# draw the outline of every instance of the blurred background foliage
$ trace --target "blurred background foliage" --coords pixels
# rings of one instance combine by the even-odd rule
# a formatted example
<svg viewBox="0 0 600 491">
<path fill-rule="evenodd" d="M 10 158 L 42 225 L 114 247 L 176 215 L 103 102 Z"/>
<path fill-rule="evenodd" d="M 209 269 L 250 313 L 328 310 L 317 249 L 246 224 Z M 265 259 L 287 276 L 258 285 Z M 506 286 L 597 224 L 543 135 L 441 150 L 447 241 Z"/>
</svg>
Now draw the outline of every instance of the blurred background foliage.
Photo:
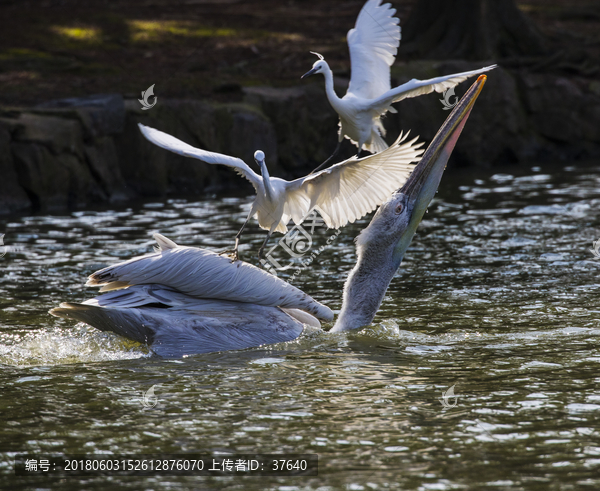
<svg viewBox="0 0 600 491">
<path fill-rule="evenodd" d="M 160 97 L 178 97 L 233 101 L 242 98 L 241 86 L 269 85 L 283 87 L 301 84 L 300 77 L 316 60 L 310 50 L 324 54 L 338 77 L 349 77 L 349 58 L 345 38 L 363 4 L 363 0 L 332 1 L 302 0 L 98 0 L 93 2 L 77 0 L 9 1 L 0 4 L 0 101 L 3 106 L 26 106 L 56 98 L 80 96 L 95 93 L 119 93 L 131 97 L 139 97 L 142 90 L 155 83 Z M 489 58 L 506 65 L 597 78 L 600 56 L 600 3 L 589 0 L 532 0 L 515 2 L 523 17 L 509 13 L 514 0 L 471 0 L 435 1 L 397 0 L 392 2 L 400 17 L 404 36 L 396 64 L 421 58 L 447 59 L 458 58 L 472 59 Z M 498 20 L 502 15 L 484 9 L 480 13 L 473 5 L 500 5 L 524 35 L 528 32 L 544 49 L 512 53 L 489 50 L 463 50 L 458 39 L 453 46 L 451 37 L 455 31 L 476 40 L 488 41 L 504 28 Z M 505 30 L 508 39 L 515 34 Z"/>
</svg>

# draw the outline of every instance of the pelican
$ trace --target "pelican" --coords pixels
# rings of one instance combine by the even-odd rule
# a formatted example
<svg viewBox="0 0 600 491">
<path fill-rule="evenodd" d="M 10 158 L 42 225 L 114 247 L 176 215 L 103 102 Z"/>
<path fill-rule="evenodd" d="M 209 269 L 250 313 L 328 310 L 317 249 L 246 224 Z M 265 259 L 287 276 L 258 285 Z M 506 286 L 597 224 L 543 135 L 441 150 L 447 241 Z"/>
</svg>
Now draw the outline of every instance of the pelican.
<svg viewBox="0 0 600 491">
<path fill-rule="evenodd" d="M 354 28 L 348 32 L 347 39 L 351 62 L 351 77 L 347 93 L 340 99 L 334 90 L 333 75 L 332 71 L 322 55 L 312 52 L 319 58 L 302 78 L 318 73 L 324 75 L 326 94 L 329 102 L 339 116 L 338 144 L 333 154 L 314 171 L 319 170 L 338 153 L 342 140 L 347 138 L 358 147 L 358 156 L 363 148 L 372 153 L 383 152 L 388 146 L 383 138 L 386 132 L 380 118 L 388 111 L 397 112 L 391 105 L 404 99 L 430 93 L 434 91 L 439 93 L 451 88 L 471 77 L 493 69 L 496 65 L 488 66 L 480 69 L 438 77 L 422 81 L 415 79 L 392 89 L 390 79 L 390 66 L 394 63 L 401 37 L 401 31 L 398 18 L 392 16 L 397 12 L 387 3 L 381 6 L 381 0 L 368 0 L 360 11 Z"/>
<path fill-rule="evenodd" d="M 196 148 L 164 132 L 139 124 L 142 134 L 155 145 L 183 156 L 195 158 L 210 164 L 219 164 L 231 167 L 239 174 L 247 179 L 255 188 L 256 196 L 246 220 L 236 236 L 233 254 L 234 261 L 238 259 L 238 248 L 240 236 L 249 220 L 256 215 L 260 227 L 268 231 L 267 236 L 259 250 L 259 260 L 263 257 L 264 249 L 273 232 L 286 233 L 290 218 L 299 225 L 309 212 L 316 208 L 329 228 L 339 228 L 369 213 L 386 200 L 390 193 L 404 183 L 423 152 L 421 143 L 415 143 L 418 137 L 406 142 L 408 134 L 400 136 L 390 148 L 378 155 L 359 159 L 354 157 L 320 172 L 290 181 L 270 176 L 265 161 L 265 153 L 259 150 L 253 155 L 262 175 L 257 174 L 241 159 Z"/>
<path fill-rule="evenodd" d="M 104 294 L 82 303 L 65 303 L 51 310 L 51 314 L 84 322 L 104 331 L 111 331 L 136 341 L 147 343 L 153 352 L 163 357 L 254 347 L 266 344 L 293 340 L 301 334 L 306 324 L 318 327 L 321 320 L 333 320 L 333 314 L 330 309 L 281 279 L 242 261 L 233 263 L 223 256 L 199 248 L 179 246 L 166 238 L 156 234 L 160 249 L 154 253 L 102 269 L 89 277 L 88 285 L 101 286 Z M 414 235 L 418 225 L 436 192 L 448 159 L 487 78 L 481 75 L 454 109 L 440 129 L 406 183 L 381 205 L 369 225 L 357 238 L 358 261 L 345 282 L 341 313 L 331 331 L 338 332 L 361 328 L 371 323 Z"/>
</svg>

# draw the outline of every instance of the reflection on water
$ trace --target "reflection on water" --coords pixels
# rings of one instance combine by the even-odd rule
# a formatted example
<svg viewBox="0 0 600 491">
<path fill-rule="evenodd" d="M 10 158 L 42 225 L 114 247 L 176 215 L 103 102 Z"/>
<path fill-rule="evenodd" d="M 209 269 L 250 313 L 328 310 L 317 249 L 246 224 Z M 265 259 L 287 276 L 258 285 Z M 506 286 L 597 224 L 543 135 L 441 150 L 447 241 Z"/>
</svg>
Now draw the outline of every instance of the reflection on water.
<svg viewBox="0 0 600 491">
<path fill-rule="evenodd" d="M 46 311 L 64 301 L 83 301 L 96 291 L 82 286 L 87 275 L 103 266 L 151 251 L 152 233 L 158 231 L 184 245 L 198 245 L 217 250 L 229 248 L 249 209 L 249 198 L 225 198 L 196 201 L 174 200 L 110 210 L 0 218 L 5 244 L 16 247 L 0 259 L 0 362 L 2 369 L 0 487 L 14 487 L 11 457 L 15 453 L 212 453 L 216 452 L 319 453 L 320 476 L 307 478 L 202 478 L 186 477 L 114 478 L 124 488 L 182 487 L 220 489 L 404 489 L 600 489 L 600 309 L 598 302 L 600 263 L 589 249 L 600 236 L 600 169 L 589 166 L 456 175 L 447 172 L 438 195 L 417 234 L 372 326 L 354 334 L 329 334 L 312 329 L 293 342 L 249 350 L 165 360 L 152 357 L 143 346 L 80 324 L 49 317 Z M 365 224 L 364 220 L 348 227 L 328 245 L 331 231 L 314 229 L 312 250 L 324 249 L 309 266 L 294 277 L 294 284 L 335 309 L 340 309 L 343 280 L 355 261 L 353 239 Z M 242 241 L 241 256 L 253 261 L 264 234 L 254 223 Z M 69 478 L 60 485 L 70 489 L 106 489 L 106 478 Z M 143 393 L 154 385 L 158 404 L 152 409 L 143 407 Z M 43 488 L 47 481 L 21 477 L 20 485 Z M 442 395 L 453 385 L 456 397 L 444 405 Z M 292 268 L 279 274 L 286 279 L 295 274 Z M 284 249 L 277 249 L 280 260 L 287 260 Z"/>
</svg>

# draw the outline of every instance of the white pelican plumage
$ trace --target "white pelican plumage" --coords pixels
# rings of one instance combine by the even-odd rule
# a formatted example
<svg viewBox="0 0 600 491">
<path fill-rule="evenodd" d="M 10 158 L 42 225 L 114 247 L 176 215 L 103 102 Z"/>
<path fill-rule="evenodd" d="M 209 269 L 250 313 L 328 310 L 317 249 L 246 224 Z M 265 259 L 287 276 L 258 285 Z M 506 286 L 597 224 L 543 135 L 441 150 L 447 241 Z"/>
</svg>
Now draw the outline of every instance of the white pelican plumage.
<svg viewBox="0 0 600 491">
<path fill-rule="evenodd" d="M 90 276 L 88 285 L 101 286 L 106 293 L 82 303 L 66 303 L 50 311 L 53 315 L 75 319 L 147 344 L 158 355 L 170 356 L 245 348 L 295 339 L 301 334 L 304 324 L 319 326 L 319 319 L 327 321 L 333 318 L 331 310 L 293 286 L 243 261 L 230 262 L 227 258 L 199 248 L 179 246 L 160 235 L 155 235 L 160 247 L 157 252 L 103 269 Z M 357 238 L 358 259 L 345 284 L 341 312 L 333 328 L 334 332 L 360 328 L 371 323 L 423 216 L 437 189 L 449 157 L 486 79 L 481 75 L 447 118 L 406 183 L 381 205 L 369 225 Z"/>
<path fill-rule="evenodd" d="M 406 141 L 408 135 L 401 135 L 389 149 L 381 154 L 360 159 L 354 157 L 320 172 L 290 181 L 270 176 L 266 165 L 264 152 L 257 150 L 254 157 L 262 175 L 257 174 L 241 159 L 196 148 L 164 132 L 139 124 L 142 134 L 151 142 L 160 147 L 180 155 L 197 159 L 210 164 L 219 164 L 231 167 L 253 185 L 256 191 L 256 198 L 245 222 L 235 238 L 234 259 L 237 259 L 238 240 L 250 218 L 256 216 L 260 227 L 269 232 L 259 251 L 259 260 L 273 231 L 286 234 L 289 220 L 299 225 L 312 209 L 318 209 L 328 228 L 339 228 L 364 216 L 386 200 L 392 192 L 405 182 L 422 152 L 422 143 L 416 143 L 417 138 Z"/>
<path fill-rule="evenodd" d="M 334 90 L 333 73 L 322 55 L 315 53 L 319 58 L 302 78 L 319 73 L 324 76 L 327 99 L 339 116 L 338 145 L 333 155 L 315 170 L 318 170 L 336 155 L 344 138 L 350 139 L 358 148 L 358 155 L 363 148 L 373 153 L 383 152 L 388 146 L 384 140 L 385 130 L 380 118 L 388 111 L 397 112 L 391 105 L 404 99 L 434 92 L 444 92 L 471 77 L 493 69 L 496 65 L 489 66 L 476 70 L 452 74 L 425 80 L 413 79 L 406 83 L 392 89 L 390 79 L 390 67 L 394 63 L 401 37 L 401 31 L 398 18 L 393 16 L 396 12 L 389 3 L 381 5 L 381 0 L 368 0 L 359 13 L 355 27 L 348 32 L 347 39 L 351 62 L 351 78 L 347 93 L 340 99 Z"/>
</svg>

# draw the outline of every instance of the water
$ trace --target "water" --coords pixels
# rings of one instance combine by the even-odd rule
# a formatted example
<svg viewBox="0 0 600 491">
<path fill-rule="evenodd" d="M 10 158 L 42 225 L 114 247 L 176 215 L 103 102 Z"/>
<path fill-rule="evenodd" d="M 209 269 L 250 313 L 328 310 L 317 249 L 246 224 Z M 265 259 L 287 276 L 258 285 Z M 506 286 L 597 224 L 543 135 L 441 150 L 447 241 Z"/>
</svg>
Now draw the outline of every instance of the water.
<svg viewBox="0 0 600 491">
<path fill-rule="evenodd" d="M 105 265 L 151 251 L 151 233 L 157 230 L 180 243 L 219 249 L 229 247 L 248 210 L 248 198 L 223 198 L 198 201 L 174 200 L 109 210 L 15 217 L 0 220 L 9 250 L 0 262 L 1 453 L 0 488 L 106 489 L 107 482 L 125 489 L 270 489 L 277 490 L 374 489 L 508 489 L 559 490 L 600 488 L 600 309 L 598 300 L 600 264 L 589 249 L 600 236 L 600 167 L 577 167 L 446 173 L 439 193 L 418 232 L 372 326 L 354 334 L 329 334 L 311 330 L 296 341 L 238 352 L 218 353 L 171 360 L 153 358 L 145 347 L 83 325 L 51 317 L 45 312 L 63 301 L 79 301 L 92 297 L 94 290 L 82 286 L 87 275 Z M 125 477 L 16 478 L 12 471 L 14 453 L 40 454 L 249 453 L 319 453 L 319 477 L 201 478 L 191 476 Z M 327 245 L 332 232 L 314 228 L 312 251 L 323 249 L 310 266 L 295 275 L 294 284 L 339 311 L 342 284 L 355 259 L 352 241 L 365 222 L 350 225 Z M 254 224 L 244 239 L 241 254 L 251 261 L 264 236 Z M 158 403 L 152 410 L 142 406 L 142 394 L 154 385 Z M 457 397 L 441 397 L 452 386 Z M 280 275 L 291 278 L 293 267 Z"/>
</svg>

